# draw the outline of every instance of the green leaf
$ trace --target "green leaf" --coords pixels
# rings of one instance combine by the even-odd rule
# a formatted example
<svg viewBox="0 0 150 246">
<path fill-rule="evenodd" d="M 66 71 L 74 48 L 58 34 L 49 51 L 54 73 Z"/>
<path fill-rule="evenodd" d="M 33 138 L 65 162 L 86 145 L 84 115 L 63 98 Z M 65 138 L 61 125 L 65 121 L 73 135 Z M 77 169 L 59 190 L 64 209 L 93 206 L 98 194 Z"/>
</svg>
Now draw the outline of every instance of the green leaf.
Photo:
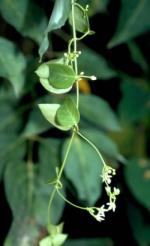
<svg viewBox="0 0 150 246">
<path fill-rule="evenodd" d="M 60 108 L 60 104 L 40 104 L 38 105 L 43 115 L 46 119 L 49 122 L 54 126 L 59 129 L 65 131 L 69 130 L 70 129 L 70 125 L 69 127 L 67 126 L 59 126 L 61 125 L 57 124 L 56 119 L 56 113 L 59 108 Z"/>
<path fill-rule="evenodd" d="M 148 116 L 150 111 L 148 106 L 149 104 L 150 96 L 149 89 L 146 83 L 144 83 L 144 81 L 138 79 L 126 78 L 127 79 L 123 79 L 121 86 L 123 97 L 120 103 L 119 107 L 119 111 L 121 116 L 124 121 L 131 122 L 138 122 L 142 120 L 147 116 Z M 134 101 L 133 99 L 134 97 Z"/>
<path fill-rule="evenodd" d="M 15 27 L 17 31 L 21 33 L 24 36 L 30 37 L 38 43 L 42 42 L 42 37 L 41 33 L 43 33 L 45 29 L 47 24 L 47 20 L 42 9 L 37 6 L 34 2 L 35 1 L 25 0 L 1 0 L 0 3 L 0 10 L 3 17 L 6 21 L 14 27 Z"/>
<path fill-rule="evenodd" d="M 74 9 L 75 15 L 75 26 L 76 30 L 82 33 L 84 33 L 88 31 L 89 30 L 89 26 L 87 13 L 82 10 L 77 6 L 75 5 Z M 73 25 L 72 14 L 72 12 L 69 17 L 69 21 L 70 25 Z"/>
<path fill-rule="evenodd" d="M 103 56 L 100 55 L 94 51 L 86 48 L 80 56 L 78 60 L 79 60 L 78 65 L 79 63 L 79 69 L 80 71 L 84 71 L 86 75 L 87 74 L 90 75 L 94 75 L 100 79 L 110 79 L 117 76 L 117 75 L 116 71 L 111 68 L 108 63 Z"/>
<path fill-rule="evenodd" d="M 150 211 L 150 188 L 149 190 L 150 184 L 150 161 L 145 159 L 134 159 L 130 161 L 126 167 L 125 172 L 125 176 L 127 184 L 132 193 L 137 200 Z"/>
<path fill-rule="evenodd" d="M 102 239 L 104 238 L 83 238 L 83 239 L 67 240 L 64 245 L 65 246 L 80 246 L 78 245 L 85 246 L 112 246 L 113 244 L 111 240 L 106 238 Z"/>
<path fill-rule="evenodd" d="M 128 47 L 130 51 L 130 55 L 131 55 L 133 61 L 139 65 L 143 70 L 143 71 L 147 73 L 149 69 L 148 63 L 147 62 L 144 56 L 144 55 L 139 47 L 136 43 L 137 42 L 131 41 L 129 42 L 128 43 Z"/>
<path fill-rule="evenodd" d="M 134 237 L 140 246 L 141 245 L 149 245 L 150 243 L 150 226 L 146 221 L 142 213 L 138 208 L 134 206 L 129 204 L 130 205 L 128 211 L 128 216 L 130 225 L 131 225 Z"/>
<path fill-rule="evenodd" d="M 72 88 L 72 86 L 69 87 L 65 89 L 57 89 L 50 85 L 49 81 L 47 79 L 41 78 L 40 77 L 40 82 L 45 89 L 50 92 L 56 94 L 63 94 L 69 92 Z"/>
<path fill-rule="evenodd" d="M 86 202 L 86 205 L 93 205 L 101 195 L 101 179 L 100 177 L 102 169 L 102 164 L 95 151 L 91 146 L 77 137 L 75 137 L 65 166 L 65 173 L 67 177 L 72 183 L 76 189 L 77 191 L 78 196 L 80 200 Z M 63 155 L 65 152 L 68 141 L 66 141 L 63 147 Z"/>
<path fill-rule="evenodd" d="M 47 167 L 47 173 L 49 173 L 53 168 L 50 164 L 48 168 L 44 162 L 40 163 L 39 165 L 35 165 L 31 162 L 25 163 L 19 160 L 11 160 L 11 163 L 7 167 L 5 174 L 5 180 L 4 178 L 6 196 L 13 214 L 14 221 L 7 238 L 6 242 L 6 246 L 9 245 L 13 246 L 14 245 L 18 246 L 23 245 L 35 245 L 38 240 L 41 233 L 40 228 L 47 226 L 47 211 L 50 194 L 53 188 L 46 184 L 47 181 L 44 176 L 42 170 L 38 168 L 41 165 L 43 165 L 43 169 Z M 55 196 L 51 209 L 52 219 L 54 223 L 58 223 L 64 207 L 64 202 L 59 196 Z M 59 159 L 57 154 L 57 160 Z M 42 158 L 46 158 L 43 155 Z M 31 223 L 32 220 L 35 223 Z"/>
<path fill-rule="evenodd" d="M 100 150 L 101 151 L 105 154 L 113 158 L 118 160 L 123 161 L 124 159 L 119 152 L 117 144 L 111 139 L 105 134 L 107 133 L 102 132 L 102 131 L 91 128 L 86 128 L 88 129 L 82 129 L 81 132 L 93 142 Z"/>
<path fill-rule="evenodd" d="M 59 246 L 63 245 L 63 244 L 67 238 L 67 235 L 65 234 L 59 234 L 55 235 L 49 236 L 45 238 L 41 241 L 40 242 L 40 246 Z"/>
<path fill-rule="evenodd" d="M 144 33 L 150 30 L 150 17 L 149 13 L 150 11 L 150 7 L 149 0 L 142 0 L 144 1 L 138 0 L 131 0 L 133 1 L 127 0 L 122 0 L 122 3 L 117 27 L 116 32 L 113 37 L 110 41 L 108 45 L 109 48 L 111 48 L 134 38 L 139 35 Z"/>
<path fill-rule="evenodd" d="M 22 132 L 23 137 L 27 137 L 37 135 L 43 132 L 48 130 L 52 127 L 43 117 L 41 113 L 37 107 L 37 106 L 30 112 L 29 117 L 24 129 L 23 134 Z"/>
<path fill-rule="evenodd" d="M 70 0 L 56 0 L 54 6 L 49 22 L 45 32 L 45 34 L 39 49 L 40 60 L 42 60 L 42 58 L 44 54 L 47 50 L 49 46 L 48 33 L 54 30 L 61 28 L 65 23 L 68 18 L 71 8 L 71 4 Z"/>
<path fill-rule="evenodd" d="M 56 123 L 57 121 L 59 125 L 65 127 L 72 127 L 78 124 L 78 123 L 80 119 L 79 111 L 78 110 L 75 104 L 72 99 L 68 98 L 66 98 L 64 102 L 58 109 L 56 113 Z"/>
<path fill-rule="evenodd" d="M 23 84 L 24 86 L 25 78 L 24 71 L 26 67 L 26 62 L 25 58 L 21 52 L 17 49 L 16 45 L 9 41 L 1 37 L 0 38 L 0 76 L 5 78 L 9 80 L 11 83 L 17 96 L 22 92 Z"/>
<path fill-rule="evenodd" d="M 74 71 L 70 66 L 62 64 L 56 63 L 50 63 L 48 64 L 42 64 L 36 71 L 37 75 L 41 78 L 43 79 L 47 79 L 47 83 L 45 83 L 45 80 L 42 80 L 42 84 L 43 82 L 46 88 L 47 88 L 49 82 L 50 86 L 51 86 L 56 89 L 67 89 L 71 87 L 74 83 L 77 77 Z"/>
<path fill-rule="evenodd" d="M 85 120 L 97 126 L 102 127 L 107 130 L 118 131 L 120 131 L 121 130 L 120 125 L 117 118 L 115 114 L 112 110 L 107 102 L 101 98 L 97 96 L 93 95 L 80 95 L 80 113 L 84 120 Z"/>
</svg>

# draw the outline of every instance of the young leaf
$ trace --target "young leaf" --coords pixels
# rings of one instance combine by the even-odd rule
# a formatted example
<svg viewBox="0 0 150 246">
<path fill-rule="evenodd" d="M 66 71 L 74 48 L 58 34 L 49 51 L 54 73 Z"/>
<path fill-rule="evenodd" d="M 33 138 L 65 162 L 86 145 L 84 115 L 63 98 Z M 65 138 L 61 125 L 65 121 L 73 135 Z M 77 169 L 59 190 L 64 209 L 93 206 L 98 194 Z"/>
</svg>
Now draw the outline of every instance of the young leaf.
<svg viewBox="0 0 150 246">
<path fill-rule="evenodd" d="M 87 17 L 87 13 L 84 13 L 84 11 L 82 11 L 79 7 L 75 5 L 75 26 L 76 30 L 82 33 L 84 33 L 88 31 L 89 29 L 89 25 Z M 72 18 L 72 14 L 70 14 L 69 21 L 69 22 L 71 26 L 73 22 Z"/>
<path fill-rule="evenodd" d="M 115 46 L 125 42 L 132 39 L 141 34 L 148 31 L 150 28 L 150 17 L 149 13 L 150 11 L 150 7 L 149 0 L 143 0 L 145 1 L 137 0 L 122 0 L 120 15 L 116 32 L 112 39 L 110 41 L 108 45 L 109 49 Z"/>
<path fill-rule="evenodd" d="M 75 81 L 77 77 L 73 69 L 69 66 L 64 64 L 55 63 L 49 62 L 51 63 L 47 63 L 40 65 L 36 72 L 40 79 L 42 79 L 42 82 L 47 89 L 49 89 L 48 84 L 48 83 L 55 89 L 67 89 L 71 87 Z M 47 79 L 46 83 L 45 80 L 45 79 Z"/>
<path fill-rule="evenodd" d="M 40 246 L 59 246 L 63 245 L 67 238 L 67 235 L 65 234 L 61 234 L 63 233 L 59 234 L 53 235 L 47 237 L 40 241 Z"/>
<path fill-rule="evenodd" d="M 69 87 L 65 89 L 57 89 L 55 88 L 51 85 L 50 84 L 48 80 L 43 78 L 40 78 L 40 82 L 45 89 L 50 92 L 56 94 L 63 94 L 69 92 L 72 88 L 72 86 Z"/>
<path fill-rule="evenodd" d="M 62 126 L 58 124 L 57 125 L 56 118 L 56 113 L 60 106 L 60 104 L 40 104 L 38 105 L 43 115 L 46 119 L 49 122 L 57 128 L 61 130 L 66 131 L 70 129 L 70 125 L 69 127 L 67 126 Z"/>
<path fill-rule="evenodd" d="M 64 102 L 58 109 L 56 113 L 56 122 L 58 122 L 58 124 L 64 127 L 71 127 L 78 124 L 80 117 L 79 112 L 74 102 L 69 98 L 67 98 Z"/>
<path fill-rule="evenodd" d="M 65 23 L 69 15 L 71 8 L 71 1 L 69 0 L 56 0 L 55 3 L 48 25 L 46 29 L 44 37 L 39 49 L 40 60 L 42 60 L 42 58 L 44 54 L 47 50 L 49 46 L 48 33 L 54 30 L 61 28 Z"/>
<path fill-rule="evenodd" d="M 101 195 L 101 181 L 100 177 L 102 169 L 102 164 L 96 153 L 90 145 L 83 141 L 78 137 L 76 137 L 72 145 L 65 167 L 65 173 L 67 177 L 72 183 L 76 189 L 80 200 L 86 202 L 86 205 L 93 205 Z M 65 153 L 66 147 L 68 141 L 66 141 L 63 147 L 63 154 Z"/>
<path fill-rule="evenodd" d="M 25 80 L 24 71 L 26 67 L 26 62 L 25 58 L 21 52 L 17 49 L 16 45 L 9 41 L 1 37 L 0 40 L 0 76 L 5 78 L 9 80 L 10 81 L 17 96 L 22 92 L 22 90 L 24 83 Z"/>
<path fill-rule="evenodd" d="M 16 30 L 26 37 L 26 36 L 31 38 L 37 42 L 38 43 L 42 42 L 42 37 L 41 33 L 43 33 L 45 29 L 47 24 L 47 20 L 43 10 L 35 4 L 34 1 L 26 0 L 8 0 L 10 1 L 5 0 L 1 0 L 0 3 L 0 10 L 1 14 L 6 21 L 11 25 L 16 28 Z"/>
</svg>

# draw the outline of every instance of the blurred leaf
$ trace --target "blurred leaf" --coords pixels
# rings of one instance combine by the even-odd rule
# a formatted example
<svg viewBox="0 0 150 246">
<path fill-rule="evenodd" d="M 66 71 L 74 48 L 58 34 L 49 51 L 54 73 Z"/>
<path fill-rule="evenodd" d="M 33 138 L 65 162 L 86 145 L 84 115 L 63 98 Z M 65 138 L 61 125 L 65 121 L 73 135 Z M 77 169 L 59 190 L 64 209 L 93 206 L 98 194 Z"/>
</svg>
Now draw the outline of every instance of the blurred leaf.
<svg viewBox="0 0 150 246">
<path fill-rule="evenodd" d="M 133 1 L 127 0 L 122 0 L 122 3 L 119 18 L 117 27 L 116 32 L 113 37 L 110 41 L 108 45 L 109 48 L 111 48 L 134 38 L 139 35 L 150 30 L 150 17 L 149 13 L 150 11 L 150 7 L 149 0 L 143 0 L 145 1 L 137 0 L 131 0 Z"/>
<path fill-rule="evenodd" d="M 123 97 L 120 103 L 119 107 L 119 111 L 121 116 L 124 121 L 135 122 L 141 121 L 145 117 L 150 113 L 149 107 L 150 93 L 146 83 L 137 79 L 127 78 L 122 81 L 121 87 L 123 95 Z"/>
<path fill-rule="evenodd" d="M 79 7 L 75 5 L 74 10 L 75 8 L 74 12 L 75 10 L 75 26 L 76 30 L 82 33 L 84 33 L 88 31 L 89 29 L 89 25 L 88 21 L 87 16 Z M 70 14 L 69 18 L 69 22 L 71 26 L 73 24 L 72 15 L 73 14 Z"/>
<path fill-rule="evenodd" d="M 17 156 L 19 151 L 20 151 L 19 144 L 21 145 L 22 140 L 20 140 L 20 138 L 18 134 L 17 134 L 20 128 L 22 121 L 21 123 L 21 118 L 19 118 L 14 109 L 15 101 L 16 100 L 12 99 L 8 92 L 6 95 L 4 91 L 3 93 L 0 97 L 0 116 L 1 120 L 0 127 L 0 180 L 1 180 L 3 173 L 5 167 L 7 163 L 7 161 L 11 159 L 14 150 L 16 151 L 15 156 Z"/>
<path fill-rule="evenodd" d="M 110 79 L 114 77 L 116 77 L 117 74 L 116 71 L 111 68 L 108 64 L 104 57 L 103 57 L 94 51 L 86 48 L 83 52 L 79 58 L 79 63 L 78 61 L 79 66 L 79 70 L 85 72 L 85 74 L 92 75 L 98 76 L 97 77 L 97 78 L 102 79 Z"/>
<path fill-rule="evenodd" d="M 47 227 L 47 213 L 48 203 L 50 195 L 52 188 L 46 184 L 47 181 L 41 172 L 41 170 L 37 170 L 37 166 L 30 162 L 26 164 L 19 161 L 21 160 L 15 161 L 11 160 L 11 162 L 8 166 L 5 173 L 5 188 L 7 199 L 12 210 L 13 214 L 14 222 L 11 228 L 6 241 L 6 245 L 14 245 L 18 246 L 23 245 L 35 245 L 38 240 L 40 233 L 40 229 L 42 226 Z M 57 196 L 55 196 L 54 201 L 51 208 L 52 218 L 56 224 L 62 213 L 64 206 L 64 201 Z M 50 164 L 49 170 L 52 168 Z M 42 164 L 44 165 L 44 161 Z"/>
<path fill-rule="evenodd" d="M 121 130 L 120 125 L 117 118 L 115 114 L 112 110 L 107 102 L 101 98 L 97 96 L 93 95 L 80 95 L 80 109 L 81 117 L 86 120 L 95 125 L 103 128 L 107 130 L 118 131 L 120 131 Z"/>
<path fill-rule="evenodd" d="M 48 33 L 54 30 L 61 28 L 65 23 L 68 18 L 71 8 L 71 4 L 70 0 L 56 0 L 54 6 L 49 22 L 45 32 L 45 34 L 39 49 L 40 61 L 41 61 L 44 54 L 47 50 L 49 46 Z"/>
<path fill-rule="evenodd" d="M 42 39 L 42 37 L 41 33 L 43 33 L 46 27 L 47 23 L 46 17 L 45 17 L 44 13 L 41 8 L 38 7 L 34 2 L 35 1 L 25 0 L 1 0 L 0 3 L 0 10 L 3 17 L 6 21 L 14 27 L 15 27 L 17 31 L 21 33 L 24 36 L 30 37 L 38 43 L 40 43 Z"/>
<path fill-rule="evenodd" d="M 52 127 L 43 117 L 37 106 L 36 107 L 35 106 L 31 112 L 30 112 L 28 121 L 27 122 L 24 130 L 22 134 L 23 136 L 28 137 L 35 135 L 37 135 L 43 132 L 48 130 Z"/>
<path fill-rule="evenodd" d="M 66 241 L 64 245 L 65 246 L 80 246 L 78 245 L 85 246 L 112 246 L 113 244 L 111 240 L 109 239 L 103 238 L 105 239 L 99 238 L 85 238 L 87 239 L 82 238 L 84 239 L 68 240 Z"/>
<path fill-rule="evenodd" d="M 101 183 L 100 176 L 102 169 L 102 164 L 95 151 L 91 146 L 78 138 L 79 137 L 75 137 L 65 166 L 65 172 L 68 179 L 72 182 L 76 189 L 78 194 L 79 199 L 87 203 L 87 205 L 93 205 L 101 195 Z M 66 147 L 68 141 L 64 143 L 63 150 L 63 154 L 65 153 Z"/>
<path fill-rule="evenodd" d="M 61 130 L 66 131 L 70 129 L 70 125 L 69 127 L 67 126 L 62 126 L 58 124 L 57 125 L 56 118 L 56 113 L 60 106 L 60 104 L 39 104 L 38 106 L 46 120 L 52 124 L 52 125 Z"/>
<path fill-rule="evenodd" d="M 115 142 L 111 139 L 103 132 L 102 131 L 91 128 L 86 128 L 88 129 L 83 129 L 81 130 L 85 136 L 89 138 L 99 149 L 107 155 L 118 160 L 123 161 L 124 159 L 119 152 L 118 147 Z"/>
<path fill-rule="evenodd" d="M 137 42 L 131 41 L 129 42 L 128 43 L 128 47 L 130 51 L 131 56 L 134 62 L 138 64 L 143 70 L 143 71 L 148 72 L 149 68 L 148 64 L 143 54 L 142 53 L 142 52 L 139 47 L 136 43 Z"/>
<path fill-rule="evenodd" d="M 150 211 L 150 188 L 149 190 L 150 184 L 150 162 L 149 160 L 141 159 L 134 159 L 130 161 L 126 167 L 125 172 L 125 176 L 127 184 L 129 187 L 129 188 L 137 200 Z"/>
<path fill-rule="evenodd" d="M 58 124 L 64 127 L 72 127 L 78 124 L 78 123 L 80 119 L 80 115 L 78 110 L 74 102 L 71 98 L 66 98 L 62 105 L 59 107 L 56 113 L 56 122 L 58 122 Z"/>
<path fill-rule="evenodd" d="M 24 86 L 25 76 L 24 71 L 26 67 L 26 62 L 25 58 L 21 52 L 17 49 L 16 45 L 9 41 L 1 37 L 0 38 L 0 76 L 5 78 L 8 79 L 11 83 L 13 87 L 16 94 L 17 95 L 18 95 L 22 92 L 23 84 Z"/>
<path fill-rule="evenodd" d="M 143 245 L 149 245 L 150 243 L 150 225 L 145 221 L 143 216 L 139 209 L 136 207 L 132 205 L 132 207 L 130 204 L 128 211 L 129 222 L 131 225 L 133 232 L 134 237 L 138 243 L 138 244 L 142 246 Z"/>
</svg>

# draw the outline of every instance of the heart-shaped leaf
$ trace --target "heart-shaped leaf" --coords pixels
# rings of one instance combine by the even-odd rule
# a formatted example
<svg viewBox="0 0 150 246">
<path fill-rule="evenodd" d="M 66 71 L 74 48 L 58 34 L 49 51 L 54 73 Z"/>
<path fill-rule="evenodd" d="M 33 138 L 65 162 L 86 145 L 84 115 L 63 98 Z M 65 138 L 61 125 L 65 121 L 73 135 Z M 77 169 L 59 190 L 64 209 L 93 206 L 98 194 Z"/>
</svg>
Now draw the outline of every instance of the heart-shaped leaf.
<svg viewBox="0 0 150 246">
<path fill-rule="evenodd" d="M 62 94 L 66 93 L 72 89 L 72 86 L 71 86 L 66 89 L 57 89 L 50 85 L 49 81 L 47 80 L 49 79 L 40 78 L 40 82 L 45 89 L 50 92 L 56 94 Z"/>
<path fill-rule="evenodd" d="M 55 122 L 56 114 L 56 113 L 60 106 L 60 104 L 40 104 L 38 105 L 43 115 L 46 119 L 49 122 L 57 128 L 64 131 L 71 129 L 69 128 L 71 127 L 63 126 L 58 125 L 56 121 Z"/>
<path fill-rule="evenodd" d="M 58 109 L 56 115 L 56 120 L 58 123 L 60 125 L 64 127 L 71 127 L 78 124 L 80 117 L 79 112 L 74 102 L 69 98 L 67 98 L 64 102 Z"/>
<path fill-rule="evenodd" d="M 46 84 L 46 82 L 42 80 L 42 83 L 44 87 L 46 87 L 47 91 L 49 89 L 48 84 L 48 83 L 55 89 L 67 89 L 71 87 L 77 78 L 77 77 L 74 71 L 70 66 L 63 64 L 62 64 L 50 62 L 40 65 L 39 67 L 36 71 L 36 73 L 40 78 L 41 79 L 46 79 L 48 80 Z"/>
</svg>

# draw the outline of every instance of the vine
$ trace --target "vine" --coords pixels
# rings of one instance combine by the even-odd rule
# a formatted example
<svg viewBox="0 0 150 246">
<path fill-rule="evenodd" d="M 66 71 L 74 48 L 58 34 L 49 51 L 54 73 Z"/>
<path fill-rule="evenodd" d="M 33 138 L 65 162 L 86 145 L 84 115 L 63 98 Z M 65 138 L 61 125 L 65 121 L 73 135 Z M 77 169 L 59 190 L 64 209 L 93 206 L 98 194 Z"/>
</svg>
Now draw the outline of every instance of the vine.
<svg viewBox="0 0 150 246">
<path fill-rule="evenodd" d="M 74 0 L 71 0 L 71 13 L 69 19 L 70 24 L 72 27 L 72 31 L 73 35 L 68 44 L 67 54 L 66 52 L 63 58 L 59 59 L 52 60 L 41 64 L 36 71 L 36 73 L 39 77 L 40 82 L 47 91 L 57 94 L 63 94 L 69 92 L 75 84 L 76 92 L 76 102 L 75 104 L 71 97 L 66 96 L 64 102 L 61 104 L 39 104 L 39 108 L 46 119 L 52 124 L 59 129 L 64 131 L 71 130 L 72 134 L 66 150 L 62 164 L 60 169 L 56 168 L 56 179 L 50 184 L 54 185 L 49 202 L 48 209 L 48 231 L 52 234 L 54 230 L 54 227 L 51 220 L 51 206 L 56 193 L 67 203 L 76 208 L 81 209 L 86 211 L 93 217 L 100 222 L 105 219 L 105 213 L 110 210 L 115 211 L 116 207 L 116 196 L 120 193 L 119 189 L 115 187 L 111 188 L 112 177 L 116 174 L 115 169 L 106 164 L 100 152 L 96 146 L 85 136 L 80 132 L 79 127 L 80 114 L 79 109 L 80 98 L 79 87 L 80 80 L 83 78 L 87 78 L 92 80 L 96 80 L 96 77 L 94 75 L 90 76 L 84 74 L 84 72 L 78 73 L 78 58 L 82 52 L 78 50 L 77 43 L 87 36 L 93 34 L 93 31 L 90 30 L 88 15 L 88 10 L 89 6 L 83 7 Z M 85 141 L 91 146 L 98 156 L 103 165 L 102 174 L 101 172 L 100 177 L 105 186 L 105 190 L 107 195 L 109 199 L 108 203 L 105 204 L 100 207 L 82 207 L 77 205 L 66 199 L 61 191 L 63 187 L 61 180 L 64 169 L 68 155 L 70 151 L 75 135 L 77 135 Z M 77 36 L 77 32 L 83 34 L 79 37 Z M 79 22 L 76 20 L 78 19 L 82 20 Z"/>
</svg>

